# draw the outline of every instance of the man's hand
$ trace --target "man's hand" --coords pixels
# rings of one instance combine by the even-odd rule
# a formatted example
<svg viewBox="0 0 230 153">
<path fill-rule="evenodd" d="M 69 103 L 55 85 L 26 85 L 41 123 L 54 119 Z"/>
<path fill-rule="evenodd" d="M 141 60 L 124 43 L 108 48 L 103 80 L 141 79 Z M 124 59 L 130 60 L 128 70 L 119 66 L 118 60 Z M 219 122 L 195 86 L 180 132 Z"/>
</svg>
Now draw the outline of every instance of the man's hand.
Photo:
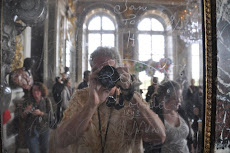
<svg viewBox="0 0 230 153">
<path fill-rule="evenodd" d="M 120 78 L 121 79 L 117 82 L 117 86 L 122 88 L 123 89 L 128 89 L 130 87 L 132 80 L 131 81 L 131 76 L 128 71 L 128 68 L 126 67 L 117 67 L 116 69 L 119 74 Z"/>
<path fill-rule="evenodd" d="M 31 113 L 36 116 L 40 115 L 41 116 L 45 113 L 42 112 L 38 109 L 35 110 Z"/>
</svg>

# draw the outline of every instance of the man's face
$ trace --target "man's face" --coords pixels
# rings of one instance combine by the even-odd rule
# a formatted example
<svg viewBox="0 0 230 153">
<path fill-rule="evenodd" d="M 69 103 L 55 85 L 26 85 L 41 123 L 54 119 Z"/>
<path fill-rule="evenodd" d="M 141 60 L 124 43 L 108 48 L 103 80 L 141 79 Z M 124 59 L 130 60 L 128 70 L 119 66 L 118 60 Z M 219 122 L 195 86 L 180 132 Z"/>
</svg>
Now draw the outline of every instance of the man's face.
<svg viewBox="0 0 230 153">
<path fill-rule="evenodd" d="M 102 66 L 109 65 L 115 67 L 115 60 L 114 60 L 109 57 L 103 56 L 99 56 L 93 59 L 92 69 L 92 73 L 93 72 L 99 68 L 104 67 Z"/>
</svg>

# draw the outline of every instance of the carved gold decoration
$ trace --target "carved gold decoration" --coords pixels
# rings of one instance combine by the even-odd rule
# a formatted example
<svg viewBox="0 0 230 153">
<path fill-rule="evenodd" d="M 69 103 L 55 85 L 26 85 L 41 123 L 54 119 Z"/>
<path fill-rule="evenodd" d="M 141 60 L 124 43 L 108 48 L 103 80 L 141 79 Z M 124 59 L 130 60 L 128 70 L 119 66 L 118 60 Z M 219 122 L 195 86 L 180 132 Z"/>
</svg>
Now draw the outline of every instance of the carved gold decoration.
<svg viewBox="0 0 230 153">
<path fill-rule="evenodd" d="M 212 46 L 212 31 L 211 12 L 211 1 L 209 0 L 204 0 L 204 24 L 205 36 L 204 34 L 205 41 L 204 39 L 205 55 L 205 82 L 206 86 L 205 89 L 206 93 L 205 98 L 205 116 L 204 135 L 204 153 L 208 153 L 212 152 L 211 147 L 211 125 L 212 121 L 215 122 L 215 119 L 212 115 L 211 117 L 212 111 L 212 106 L 213 78 L 213 69 L 212 62 L 213 64 L 212 55 L 213 51 Z"/>
<path fill-rule="evenodd" d="M 76 24 L 77 18 L 75 14 L 76 14 L 76 10 L 75 6 L 73 2 L 73 0 L 68 0 L 68 3 L 70 15 L 67 15 L 67 21 L 68 19 L 67 24 L 66 36 L 67 40 L 69 40 L 71 42 L 72 46 L 75 46 L 75 38 L 74 33 L 75 35 Z"/>
<path fill-rule="evenodd" d="M 24 50 L 23 43 L 23 35 L 21 34 L 17 36 L 16 37 L 16 50 L 15 54 L 14 59 L 11 65 L 11 70 L 14 71 L 14 70 L 22 67 L 23 65 L 23 48 Z"/>
<path fill-rule="evenodd" d="M 71 22 L 72 25 L 74 26 L 77 19 L 75 13 L 76 15 L 76 10 L 75 6 L 73 2 L 73 0 L 68 0 L 68 5 L 69 11 L 68 9 L 69 13 L 67 16 L 68 21 Z"/>
</svg>

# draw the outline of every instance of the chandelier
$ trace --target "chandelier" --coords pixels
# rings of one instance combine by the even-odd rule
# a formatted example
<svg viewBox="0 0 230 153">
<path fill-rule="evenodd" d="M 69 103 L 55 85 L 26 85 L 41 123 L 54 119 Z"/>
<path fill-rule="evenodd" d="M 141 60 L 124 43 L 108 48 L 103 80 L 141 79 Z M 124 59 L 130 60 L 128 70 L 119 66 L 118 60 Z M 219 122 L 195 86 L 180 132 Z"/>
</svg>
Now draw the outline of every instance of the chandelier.
<svg viewBox="0 0 230 153">
<path fill-rule="evenodd" d="M 186 10 L 185 8 L 184 13 L 181 17 L 181 21 L 183 25 L 181 31 L 180 38 L 188 45 L 192 43 L 196 43 L 202 40 L 202 29 L 201 14 L 200 3 L 196 0 L 187 0 L 186 5 Z"/>
</svg>

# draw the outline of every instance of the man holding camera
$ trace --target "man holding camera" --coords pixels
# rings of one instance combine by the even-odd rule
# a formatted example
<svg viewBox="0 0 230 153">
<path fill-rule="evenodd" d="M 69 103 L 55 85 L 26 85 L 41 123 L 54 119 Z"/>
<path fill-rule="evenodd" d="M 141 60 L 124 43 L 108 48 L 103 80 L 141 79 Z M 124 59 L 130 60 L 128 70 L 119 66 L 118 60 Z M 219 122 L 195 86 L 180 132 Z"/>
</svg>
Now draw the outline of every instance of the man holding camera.
<svg viewBox="0 0 230 153">
<path fill-rule="evenodd" d="M 64 113 L 63 119 L 59 127 L 54 132 L 50 142 L 52 152 L 63 153 L 81 153 L 85 152 L 90 153 L 143 153 L 142 140 L 158 145 L 164 142 L 165 138 L 165 129 L 163 124 L 157 114 L 150 110 L 148 105 L 134 89 L 131 76 L 126 67 L 118 67 L 121 62 L 119 54 L 115 50 L 108 48 L 100 47 L 91 54 L 91 60 L 90 62 L 92 69 L 89 82 L 89 87 L 75 92 L 72 99 L 70 101 L 69 106 Z"/>
</svg>

